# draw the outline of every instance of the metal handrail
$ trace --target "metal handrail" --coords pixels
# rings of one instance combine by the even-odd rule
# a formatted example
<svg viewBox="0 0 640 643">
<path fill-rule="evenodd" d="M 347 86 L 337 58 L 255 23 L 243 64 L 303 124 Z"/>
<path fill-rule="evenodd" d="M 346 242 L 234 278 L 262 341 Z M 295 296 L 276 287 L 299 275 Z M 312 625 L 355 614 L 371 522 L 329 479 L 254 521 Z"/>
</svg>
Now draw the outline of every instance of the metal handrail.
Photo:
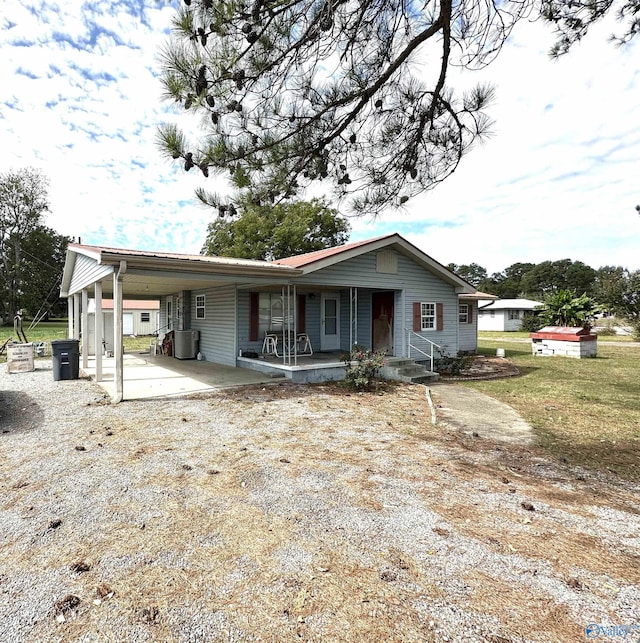
<svg viewBox="0 0 640 643">
<path fill-rule="evenodd" d="M 434 342 L 410 329 L 405 328 L 407 335 L 407 357 L 411 357 L 411 348 L 428 358 L 430 362 L 430 369 L 433 373 L 434 359 L 434 348 L 442 351 L 442 347 Z M 411 342 L 413 336 L 424 342 L 428 344 L 429 352 L 426 352 Z"/>
</svg>

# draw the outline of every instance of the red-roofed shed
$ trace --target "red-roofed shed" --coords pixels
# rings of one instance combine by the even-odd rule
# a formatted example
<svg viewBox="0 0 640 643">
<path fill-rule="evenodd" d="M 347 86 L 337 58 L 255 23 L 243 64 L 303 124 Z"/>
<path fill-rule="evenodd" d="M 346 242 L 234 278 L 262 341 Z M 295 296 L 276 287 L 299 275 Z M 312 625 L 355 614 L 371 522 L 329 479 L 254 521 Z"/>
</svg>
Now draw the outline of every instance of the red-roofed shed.
<svg viewBox="0 0 640 643">
<path fill-rule="evenodd" d="M 591 333 L 589 329 L 577 327 L 547 326 L 534 333 L 529 334 L 532 341 L 532 351 L 534 355 L 549 356 L 557 355 L 578 358 L 595 357 L 597 353 L 597 336 Z"/>
</svg>

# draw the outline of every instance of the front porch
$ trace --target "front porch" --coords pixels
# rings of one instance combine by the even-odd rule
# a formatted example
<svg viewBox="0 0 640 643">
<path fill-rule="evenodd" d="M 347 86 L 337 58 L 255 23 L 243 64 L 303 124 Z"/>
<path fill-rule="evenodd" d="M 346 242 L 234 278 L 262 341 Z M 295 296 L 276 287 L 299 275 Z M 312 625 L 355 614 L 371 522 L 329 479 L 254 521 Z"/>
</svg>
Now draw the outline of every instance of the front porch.
<svg viewBox="0 0 640 643">
<path fill-rule="evenodd" d="M 242 369 L 248 369 L 273 376 L 285 377 L 295 383 L 317 383 L 343 380 L 345 375 L 345 364 L 340 360 L 340 352 L 317 353 L 312 356 L 298 356 L 295 364 L 284 363 L 282 358 L 278 358 L 274 356 L 248 357 L 237 357 L 237 366 Z M 438 374 L 429 370 L 423 365 L 417 363 L 411 359 L 391 356 L 386 358 L 379 375 L 383 379 L 419 383 L 430 382 L 438 379 Z"/>
<path fill-rule="evenodd" d="M 315 353 L 311 355 L 298 356 L 289 363 L 273 355 L 257 357 L 238 357 L 236 361 L 237 365 L 240 369 L 245 369 L 273 376 L 285 377 L 295 383 L 317 383 L 329 381 L 336 381 L 344 379 L 345 371 L 345 363 L 340 361 L 340 352 L 333 351 L 324 353 Z"/>
</svg>

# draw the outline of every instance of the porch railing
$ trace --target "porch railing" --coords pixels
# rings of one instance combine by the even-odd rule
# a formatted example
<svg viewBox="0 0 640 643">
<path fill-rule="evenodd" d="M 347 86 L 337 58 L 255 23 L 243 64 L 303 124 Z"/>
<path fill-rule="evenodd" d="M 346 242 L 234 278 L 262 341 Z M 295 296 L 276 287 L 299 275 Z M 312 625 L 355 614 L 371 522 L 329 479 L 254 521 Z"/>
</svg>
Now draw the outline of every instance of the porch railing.
<svg viewBox="0 0 640 643">
<path fill-rule="evenodd" d="M 429 360 L 430 365 L 430 369 L 433 373 L 434 361 L 434 354 L 436 349 L 442 350 L 442 347 L 434 342 L 408 328 L 405 327 L 407 352 L 407 357 L 411 358 L 412 351 L 419 353 Z"/>
</svg>

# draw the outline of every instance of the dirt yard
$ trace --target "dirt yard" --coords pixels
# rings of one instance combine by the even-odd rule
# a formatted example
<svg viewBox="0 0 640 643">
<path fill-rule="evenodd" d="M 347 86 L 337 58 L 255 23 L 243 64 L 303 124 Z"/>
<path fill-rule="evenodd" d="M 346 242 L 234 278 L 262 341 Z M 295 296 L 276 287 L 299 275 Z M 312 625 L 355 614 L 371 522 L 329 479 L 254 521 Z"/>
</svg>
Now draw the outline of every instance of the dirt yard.
<svg viewBox="0 0 640 643">
<path fill-rule="evenodd" d="M 431 423 L 424 387 L 403 385 L 378 393 L 350 395 L 338 386 L 299 387 L 281 384 L 194 398 L 108 404 L 100 390 L 89 381 L 53 382 L 50 369 L 0 378 L 0 641 L 297 641 L 572 642 L 588 640 L 587 626 L 627 626 L 640 639 L 640 511 L 637 486 L 546 460 L 537 448 L 500 444 Z"/>
</svg>

